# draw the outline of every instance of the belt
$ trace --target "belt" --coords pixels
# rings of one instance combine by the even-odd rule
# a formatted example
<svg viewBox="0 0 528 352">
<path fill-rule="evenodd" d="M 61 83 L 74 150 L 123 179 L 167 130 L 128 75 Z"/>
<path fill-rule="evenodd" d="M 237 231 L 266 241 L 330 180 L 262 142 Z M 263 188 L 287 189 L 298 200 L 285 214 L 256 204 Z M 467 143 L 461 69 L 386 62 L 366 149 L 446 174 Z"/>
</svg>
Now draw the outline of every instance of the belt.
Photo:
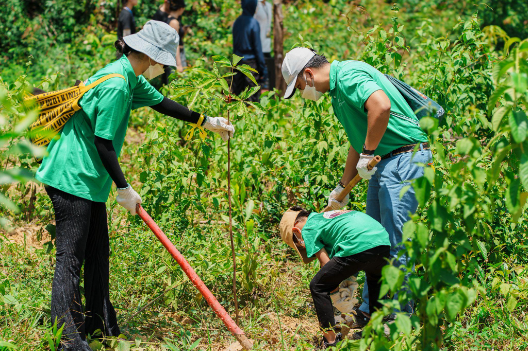
<svg viewBox="0 0 528 352">
<path fill-rule="evenodd" d="M 411 151 L 415 148 L 417 144 L 413 144 L 411 145 L 407 145 L 396 149 L 389 153 L 382 156 L 381 155 L 381 160 L 386 159 L 399 154 L 406 153 Z M 430 145 L 427 143 L 421 143 L 418 145 L 421 145 L 423 150 L 427 150 L 430 149 Z"/>
</svg>

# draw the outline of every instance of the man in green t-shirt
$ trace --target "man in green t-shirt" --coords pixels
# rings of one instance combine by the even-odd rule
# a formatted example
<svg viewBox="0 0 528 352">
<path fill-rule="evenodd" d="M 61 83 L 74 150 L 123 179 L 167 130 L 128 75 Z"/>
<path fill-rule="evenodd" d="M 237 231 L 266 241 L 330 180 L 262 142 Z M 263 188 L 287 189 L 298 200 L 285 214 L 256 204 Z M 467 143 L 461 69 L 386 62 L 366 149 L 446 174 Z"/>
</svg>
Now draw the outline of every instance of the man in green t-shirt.
<svg viewBox="0 0 528 352">
<path fill-rule="evenodd" d="M 337 210 L 321 213 L 311 213 L 299 207 L 292 207 L 283 215 L 280 225 L 281 238 L 300 255 L 304 263 L 308 263 L 317 258 L 320 263 L 321 268 L 309 284 L 316 311 L 320 325 L 324 332 L 323 340 L 325 347 L 335 346 L 342 336 L 335 331 L 339 330 L 335 323 L 332 304 L 343 313 L 349 313 L 357 302 L 354 295 L 357 284 L 355 277 L 358 271 L 365 271 L 368 284 L 370 297 L 369 304 L 371 313 L 376 308 L 380 308 L 379 298 L 381 285 L 380 281 L 382 269 L 388 262 L 390 254 L 390 246 L 389 235 L 380 223 L 364 213 L 348 210 Z"/>
<path fill-rule="evenodd" d="M 288 86 L 285 92 L 285 98 L 291 98 L 297 89 L 301 89 L 303 98 L 317 101 L 327 92 L 331 95 L 334 113 L 344 129 L 351 144 L 343 176 L 337 186 L 330 194 L 328 202 L 332 209 L 341 209 L 347 204 L 349 197 L 340 202 L 335 199 L 347 184 L 358 174 L 363 178 L 370 180 L 367 196 L 367 214 L 380 222 L 389 234 L 391 245 L 391 256 L 396 267 L 407 263 L 407 254 L 397 255 L 403 249 L 402 240 L 402 229 L 410 214 L 415 212 L 418 205 L 412 186 L 400 197 L 401 190 L 410 185 L 410 181 L 423 176 L 423 164 L 429 163 L 432 158 L 427 136 L 420 127 L 418 120 L 413 111 L 394 85 L 378 70 L 364 62 L 351 60 L 347 61 L 335 61 L 330 64 L 325 57 L 307 48 L 295 48 L 286 54 L 282 67 L 282 73 Z M 364 286 L 363 297 L 364 301 L 359 310 L 360 314 L 369 312 L 368 293 L 368 285 Z M 381 156 L 382 160 L 376 167 L 369 171 L 366 166 L 375 155 Z M 412 304 L 401 308 L 411 314 Z"/>
</svg>

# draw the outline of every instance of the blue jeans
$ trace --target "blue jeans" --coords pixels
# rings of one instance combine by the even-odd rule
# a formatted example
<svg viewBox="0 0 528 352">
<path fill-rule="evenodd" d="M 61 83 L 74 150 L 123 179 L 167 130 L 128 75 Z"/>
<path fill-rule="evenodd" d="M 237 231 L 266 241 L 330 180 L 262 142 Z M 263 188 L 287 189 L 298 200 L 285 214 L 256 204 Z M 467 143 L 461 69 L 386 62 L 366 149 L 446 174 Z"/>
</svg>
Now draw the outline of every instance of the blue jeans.
<svg viewBox="0 0 528 352">
<path fill-rule="evenodd" d="M 367 195 L 366 213 L 381 223 L 388 233 L 391 245 L 390 256 L 394 258 L 393 265 L 397 267 L 407 263 L 408 258 L 405 253 L 398 257 L 398 252 L 404 248 L 402 236 L 403 225 L 417 209 L 418 205 L 412 186 L 400 200 L 400 192 L 403 187 L 410 185 L 409 181 L 423 176 L 424 172 L 423 168 L 415 163 L 428 164 L 432 159 L 432 154 L 430 150 L 423 150 L 421 146 L 416 153 L 410 152 L 399 154 L 381 161 L 377 166 L 377 170 L 370 180 Z M 369 314 L 369 305 L 368 286 L 365 281 L 362 297 L 363 302 L 359 309 Z M 413 312 L 412 305 L 408 305 L 401 310 L 411 313 Z"/>
</svg>

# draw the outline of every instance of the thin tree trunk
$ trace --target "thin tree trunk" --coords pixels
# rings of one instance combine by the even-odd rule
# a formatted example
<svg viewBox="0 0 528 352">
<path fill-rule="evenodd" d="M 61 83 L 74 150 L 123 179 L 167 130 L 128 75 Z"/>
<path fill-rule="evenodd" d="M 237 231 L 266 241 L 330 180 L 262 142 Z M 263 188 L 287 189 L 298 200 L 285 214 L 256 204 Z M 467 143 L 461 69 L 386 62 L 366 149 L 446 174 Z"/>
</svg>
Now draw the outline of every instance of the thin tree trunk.
<svg viewBox="0 0 528 352">
<path fill-rule="evenodd" d="M 273 19 L 274 27 L 274 43 L 275 67 L 275 86 L 282 94 L 286 88 L 286 83 L 282 76 L 281 68 L 284 57 L 283 42 L 284 30 L 283 25 L 282 4 L 282 0 L 274 0 L 273 3 L 274 4 L 273 8 L 274 20 Z"/>
</svg>

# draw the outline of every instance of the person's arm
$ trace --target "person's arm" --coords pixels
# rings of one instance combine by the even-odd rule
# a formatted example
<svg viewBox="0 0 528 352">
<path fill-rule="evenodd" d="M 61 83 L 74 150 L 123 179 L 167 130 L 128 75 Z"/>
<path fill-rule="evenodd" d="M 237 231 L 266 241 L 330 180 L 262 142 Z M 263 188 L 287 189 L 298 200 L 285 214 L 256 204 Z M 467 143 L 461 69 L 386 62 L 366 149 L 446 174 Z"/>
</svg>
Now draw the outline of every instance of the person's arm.
<svg viewBox="0 0 528 352">
<path fill-rule="evenodd" d="M 106 139 L 96 136 L 95 135 L 94 143 L 104 167 L 118 188 L 126 188 L 128 184 L 125 179 L 124 175 L 120 167 L 115 149 L 111 140 Z"/>
<path fill-rule="evenodd" d="M 158 112 L 175 118 L 181 120 L 192 123 L 197 123 L 200 117 L 200 114 L 191 110 L 184 106 L 168 98 L 163 98 L 163 100 L 158 104 L 151 106 L 151 108 Z"/>
<path fill-rule="evenodd" d="M 131 30 L 133 25 L 133 18 L 131 14 L 127 11 L 126 14 L 127 14 L 123 22 L 123 37 L 125 37 L 132 34 Z"/>
<path fill-rule="evenodd" d="M 181 62 L 181 58 L 179 44 L 178 46 L 176 56 L 176 63 L 177 71 L 179 72 L 183 72 L 183 68 Z M 172 19 L 169 24 L 172 28 L 176 30 L 177 33 L 179 33 L 180 25 L 179 21 L 176 19 Z M 181 37 L 180 40 L 181 42 Z"/>
<path fill-rule="evenodd" d="M 342 179 L 341 178 L 341 183 L 346 187 L 351 180 L 356 176 L 358 172 L 356 168 L 356 166 L 359 160 L 359 153 L 350 146 L 345 166 L 345 168 Z"/>
<path fill-rule="evenodd" d="M 181 59 L 180 46 L 177 47 L 176 59 L 177 71 L 181 73 L 184 69 L 182 65 Z"/>
<path fill-rule="evenodd" d="M 365 142 L 365 149 L 370 150 L 375 150 L 378 146 L 387 128 L 390 115 L 391 104 L 390 100 L 383 90 L 377 90 L 376 92 L 372 93 L 365 103 L 365 108 L 368 113 L 368 127 Z"/>
<path fill-rule="evenodd" d="M 323 247 L 322 249 L 315 254 L 315 255 L 319 261 L 321 269 L 324 265 L 326 265 L 330 260 L 330 259 L 327 252 Z"/>
</svg>

